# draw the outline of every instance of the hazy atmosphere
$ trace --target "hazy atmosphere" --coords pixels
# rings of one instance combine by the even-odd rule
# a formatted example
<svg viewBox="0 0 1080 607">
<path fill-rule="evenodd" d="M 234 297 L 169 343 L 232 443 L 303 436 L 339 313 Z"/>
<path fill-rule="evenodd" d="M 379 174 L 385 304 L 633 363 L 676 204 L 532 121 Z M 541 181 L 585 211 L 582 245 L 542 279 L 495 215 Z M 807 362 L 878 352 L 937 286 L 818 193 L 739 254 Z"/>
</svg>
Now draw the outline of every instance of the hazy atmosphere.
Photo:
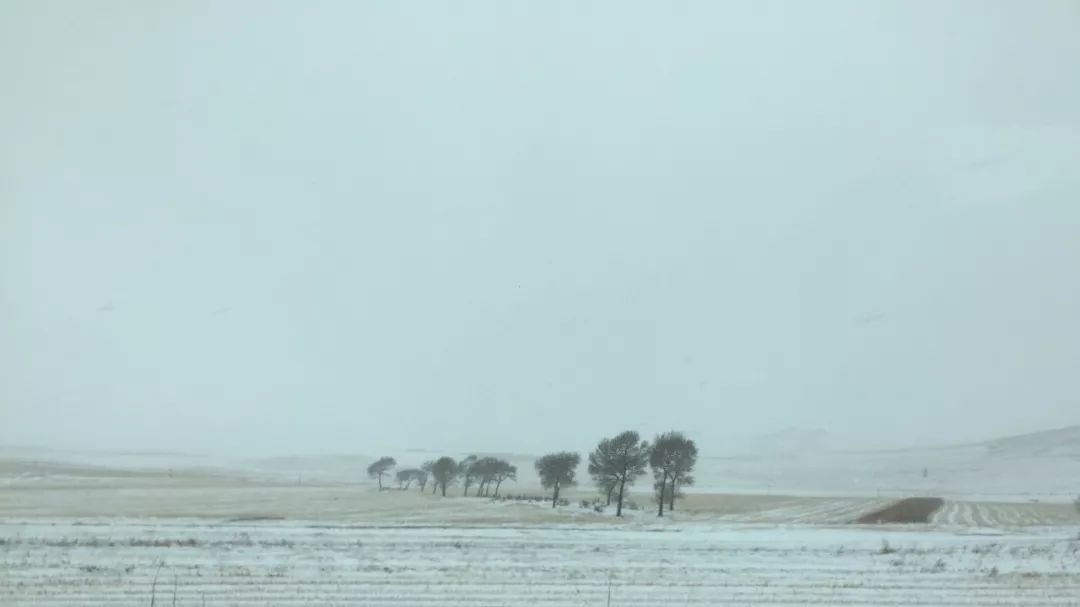
<svg viewBox="0 0 1080 607">
<path fill-rule="evenodd" d="M 708 454 L 740 449 L 755 437 L 794 427 L 825 430 L 832 446 L 871 447 L 967 441 L 1080 423 L 1080 3 L 1032 2 L 895 2 L 682 3 L 669 13 L 604 2 L 574 16 L 571 3 L 466 3 L 466 8 L 405 15 L 393 2 L 65 3 L 4 1 L 0 14 L 0 443 L 103 450 L 176 450 L 215 453 L 366 453 L 397 447 L 526 452 L 589 448 L 599 437 L 633 427 L 646 436 L 673 428 L 686 430 Z"/>
</svg>

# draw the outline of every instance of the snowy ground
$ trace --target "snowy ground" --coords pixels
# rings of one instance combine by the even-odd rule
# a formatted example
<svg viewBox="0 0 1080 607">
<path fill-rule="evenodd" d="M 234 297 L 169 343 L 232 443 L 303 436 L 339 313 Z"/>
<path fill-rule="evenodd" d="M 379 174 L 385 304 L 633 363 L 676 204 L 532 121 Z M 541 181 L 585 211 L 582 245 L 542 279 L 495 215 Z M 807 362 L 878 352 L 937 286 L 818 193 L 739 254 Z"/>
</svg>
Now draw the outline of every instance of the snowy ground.
<svg viewBox="0 0 1080 607">
<path fill-rule="evenodd" d="M 39 521 L 0 524 L 0 605 L 150 605 L 153 595 L 158 605 L 208 605 L 606 605 L 610 587 L 612 605 L 664 604 L 753 605 L 1077 605 L 1080 600 L 1080 544 L 1075 529 L 1045 528 L 1016 533 L 980 535 L 949 531 L 813 526 L 710 525 L 691 523 L 678 527 L 571 525 L 463 526 L 344 526 L 293 522 L 283 523 L 211 524 L 193 521 L 123 521 L 77 525 L 70 521 Z"/>
<path fill-rule="evenodd" d="M 962 467 L 980 467 L 959 491 L 941 492 L 947 503 L 929 525 L 861 526 L 850 523 L 860 515 L 889 503 L 916 474 L 890 454 L 860 462 L 836 455 L 821 456 L 819 468 L 767 458 L 714 469 L 716 461 L 702 460 L 702 479 L 749 480 L 755 467 L 766 478 L 800 483 L 722 493 L 703 487 L 678 502 L 675 512 L 658 520 L 648 494 L 637 492 L 624 520 L 580 506 L 577 500 L 596 496 L 587 486 L 565 492 L 572 505 L 553 509 L 542 504 L 502 502 L 408 491 L 376 491 L 370 482 L 343 482 L 345 472 L 367 466 L 358 456 L 259 461 L 255 465 L 188 457 L 146 456 L 60 457 L 55 453 L 14 456 L 0 452 L 0 605 L 173 605 L 297 605 L 607 605 L 643 604 L 774 605 L 1080 605 L 1080 517 L 1064 492 L 1071 459 L 1028 459 L 1028 477 L 1019 481 L 1021 455 L 994 455 L 949 463 L 938 453 L 938 476 L 959 476 Z M 884 491 L 841 490 L 857 474 L 877 467 Z M 525 474 L 508 492 L 540 493 L 533 479 Z M 1056 486 L 1038 482 L 1052 476 Z"/>
</svg>

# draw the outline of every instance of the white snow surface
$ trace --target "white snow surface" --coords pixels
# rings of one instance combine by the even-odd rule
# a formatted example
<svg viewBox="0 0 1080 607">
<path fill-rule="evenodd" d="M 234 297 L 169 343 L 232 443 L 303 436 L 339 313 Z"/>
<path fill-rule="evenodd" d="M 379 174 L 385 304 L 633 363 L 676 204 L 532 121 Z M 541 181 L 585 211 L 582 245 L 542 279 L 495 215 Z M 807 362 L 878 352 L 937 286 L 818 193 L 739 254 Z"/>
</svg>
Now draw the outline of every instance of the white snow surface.
<svg viewBox="0 0 1080 607">
<path fill-rule="evenodd" d="M 457 486 L 445 498 L 426 491 L 378 491 L 362 471 L 375 458 L 363 455 L 291 457 L 254 460 L 166 454 L 93 454 L 0 448 L 0 605 L 550 605 L 1076 605 L 1080 606 L 1080 515 L 1071 503 L 1080 467 L 1072 449 L 1077 433 L 1068 429 L 1052 435 L 938 449 L 700 459 L 697 484 L 660 520 L 644 480 L 631 492 L 623 519 L 578 503 L 597 498 L 587 481 L 562 493 L 571 503 L 565 506 L 464 497 Z M 928 524 L 887 526 L 853 525 L 857 517 L 906 496 L 941 496 L 946 502 Z M 520 475 L 503 493 L 541 494 L 528 455 L 515 455 Z M 401 466 L 416 465 L 433 454 L 413 451 L 394 454 Z"/>
<path fill-rule="evenodd" d="M 235 524 L 198 521 L 116 521 L 80 524 L 70 521 L 33 520 L 0 523 L 0 604 L 7 605 L 203 605 L 606 605 L 631 605 L 1076 605 L 1080 597 L 1080 542 L 1076 528 L 1035 528 L 1020 532 L 983 534 L 925 529 L 687 523 L 680 526 L 555 524 L 479 526 L 339 525 L 300 521 Z"/>
</svg>

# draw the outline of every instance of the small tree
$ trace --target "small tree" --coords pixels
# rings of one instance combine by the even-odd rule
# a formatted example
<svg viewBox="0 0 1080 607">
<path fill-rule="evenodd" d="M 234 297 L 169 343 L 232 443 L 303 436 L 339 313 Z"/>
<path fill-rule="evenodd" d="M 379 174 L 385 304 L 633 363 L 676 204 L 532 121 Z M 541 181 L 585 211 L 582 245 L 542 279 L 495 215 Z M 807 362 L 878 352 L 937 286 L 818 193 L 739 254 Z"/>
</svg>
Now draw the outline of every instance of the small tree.
<svg viewBox="0 0 1080 607">
<path fill-rule="evenodd" d="M 420 492 L 424 492 L 432 469 L 435 462 L 429 460 L 424 462 L 419 469 L 419 474 L 417 478 L 420 485 Z"/>
<path fill-rule="evenodd" d="M 590 462 L 588 468 L 590 476 L 592 477 L 596 486 L 606 498 L 606 505 L 610 506 L 614 490 L 618 485 L 617 479 L 604 473 L 595 467 L 590 456 Z"/>
<path fill-rule="evenodd" d="M 607 470 L 603 469 L 600 462 L 596 457 L 596 452 L 589 455 L 588 472 L 597 487 L 606 498 L 606 505 L 610 506 L 614 490 L 618 485 L 618 479 Z"/>
<path fill-rule="evenodd" d="M 564 486 L 571 486 L 575 484 L 575 475 L 576 469 L 580 463 L 580 455 L 572 452 L 559 452 L 546 455 L 535 461 L 535 468 L 541 480 L 542 487 L 553 489 L 552 507 L 557 506 L 560 488 Z"/>
<path fill-rule="evenodd" d="M 448 485 L 454 482 L 459 472 L 459 468 L 457 463 L 454 459 L 444 456 L 434 462 L 431 473 L 437 487 L 441 487 L 441 495 L 445 497 Z"/>
<path fill-rule="evenodd" d="M 594 478 L 598 485 L 610 483 L 612 489 L 618 488 L 616 517 L 621 515 L 626 485 L 631 484 L 645 472 L 650 452 L 648 443 L 640 439 L 638 432 L 627 431 L 609 439 L 602 439 L 595 450 L 589 455 L 589 470 L 594 473 Z"/>
<path fill-rule="evenodd" d="M 407 490 L 411 484 L 415 477 L 415 473 L 419 471 L 413 469 L 404 469 L 398 471 L 395 476 L 398 483 L 398 490 Z"/>
<path fill-rule="evenodd" d="M 367 467 L 367 473 L 370 478 L 374 478 L 378 480 L 378 486 L 381 491 L 383 488 L 381 480 L 384 475 L 396 465 L 396 461 L 391 457 L 382 457 Z"/>
<path fill-rule="evenodd" d="M 504 460 L 499 460 L 493 475 L 495 484 L 494 496 L 498 498 L 499 489 L 502 483 L 507 480 L 517 481 L 517 476 L 516 478 L 517 468 Z"/>
<path fill-rule="evenodd" d="M 664 512 L 664 495 L 668 496 L 670 509 L 674 509 L 675 498 L 680 485 L 689 485 L 693 483 L 693 478 L 690 473 L 696 463 L 697 449 L 693 441 L 687 438 L 681 433 L 672 431 L 658 435 L 653 444 L 649 460 L 649 464 L 652 469 L 659 497 L 658 516 L 662 517 Z"/>
</svg>

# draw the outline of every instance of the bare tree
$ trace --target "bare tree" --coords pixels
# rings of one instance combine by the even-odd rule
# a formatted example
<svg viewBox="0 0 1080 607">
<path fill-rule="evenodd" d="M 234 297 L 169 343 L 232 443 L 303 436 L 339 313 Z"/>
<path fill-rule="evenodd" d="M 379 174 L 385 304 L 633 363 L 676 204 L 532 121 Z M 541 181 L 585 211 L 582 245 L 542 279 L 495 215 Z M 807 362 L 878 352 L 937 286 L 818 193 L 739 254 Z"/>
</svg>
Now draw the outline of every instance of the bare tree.
<svg viewBox="0 0 1080 607">
<path fill-rule="evenodd" d="M 627 431 L 609 439 L 602 439 L 595 450 L 589 455 L 589 471 L 595 471 L 594 478 L 598 484 L 613 482 L 612 489 L 618 487 L 616 516 L 621 516 L 626 485 L 635 482 L 636 478 L 645 473 L 650 451 L 648 443 L 640 439 L 638 432 Z"/>
<path fill-rule="evenodd" d="M 559 452 L 546 455 L 535 461 L 534 466 L 541 480 L 541 484 L 545 489 L 549 488 L 553 489 L 552 507 L 554 508 L 558 503 L 560 488 L 564 486 L 571 486 L 575 484 L 575 474 L 580 461 L 580 454 L 571 452 Z"/>
<path fill-rule="evenodd" d="M 441 495 L 445 497 L 448 485 L 454 482 L 459 474 L 459 470 L 457 462 L 452 458 L 444 456 L 434 462 L 431 473 L 436 486 L 441 488 Z"/>
<path fill-rule="evenodd" d="M 381 491 L 383 488 L 381 481 L 382 477 L 397 464 L 393 457 L 381 457 L 367 468 L 367 473 L 370 478 L 374 478 L 378 480 L 378 486 Z"/>
<path fill-rule="evenodd" d="M 693 478 L 690 473 L 696 463 L 697 449 L 693 441 L 685 437 L 682 433 L 673 431 L 658 435 L 654 441 L 649 460 L 649 464 L 653 472 L 658 498 L 658 516 L 663 517 L 666 493 L 672 510 L 679 485 L 689 485 L 693 483 Z"/>
</svg>

